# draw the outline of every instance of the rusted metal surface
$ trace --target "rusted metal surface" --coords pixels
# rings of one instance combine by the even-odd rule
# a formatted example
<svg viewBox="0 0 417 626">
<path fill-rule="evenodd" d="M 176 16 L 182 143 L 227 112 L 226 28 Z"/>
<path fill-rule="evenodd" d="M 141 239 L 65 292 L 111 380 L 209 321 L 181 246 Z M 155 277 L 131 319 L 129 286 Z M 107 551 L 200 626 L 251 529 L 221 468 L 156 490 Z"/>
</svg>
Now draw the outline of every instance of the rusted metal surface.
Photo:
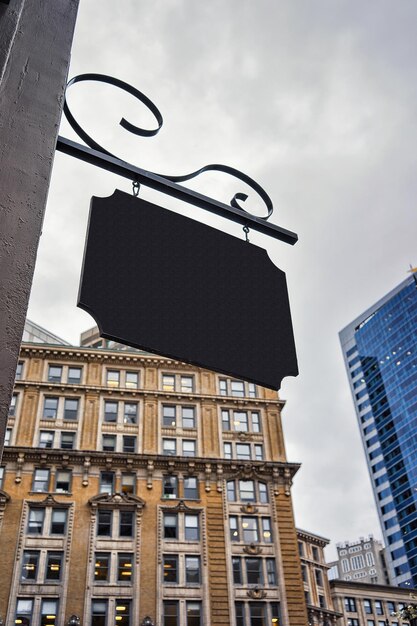
<svg viewBox="0 0 417 626">
<path fill-rule="evenodd" d="M 79 0 L 11 0 L 8 5 L 0 4 L 0 308 L 0 454 L 2 449 L 9 405 L 13 387 L 15 372 L 28 304 L 39 239 L 42 226 L 59 124 L 62 111 L 72 40 Z"/>
</svg>

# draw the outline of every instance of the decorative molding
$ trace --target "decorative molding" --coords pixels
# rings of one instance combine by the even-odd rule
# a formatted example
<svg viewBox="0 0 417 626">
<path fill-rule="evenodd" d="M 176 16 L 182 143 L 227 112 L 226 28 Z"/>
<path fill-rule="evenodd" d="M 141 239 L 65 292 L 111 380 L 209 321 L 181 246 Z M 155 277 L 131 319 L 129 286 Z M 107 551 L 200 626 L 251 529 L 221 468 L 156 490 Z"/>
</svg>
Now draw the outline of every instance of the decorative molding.
<svg viewBox="0 0 417 626">
<path fill-rule="evenodd" d="M 49 492 L 43 500 L 26 501 L 31 508 L 39 507 L 38 508 L 50 507 L 55 508 L 70 508 L 72 504 L 71 502 L 63 502 L 56 500 L 54 496 Z"/>
<path fill-rule="evenodd" d="M 241 506 L 240 509 L 242 513 L 251 514 L 257 514 L 259 511 L 258 507 L 250 503 L 246 503 L 246 504 Z"/>
<path fill-rule="evenodd" d="M 211 478 L 212 470 L 211 463 L 206 463 L 205 466 L 205 490 L 206 492 L 210 492 L 211 488 L 210 481 L 211 483 Z"/>
<path fill-rule="evenodd" d="M 216 468 L 217 484 L 216 488 L 219 493 L 223 490 L 223 483 L 224 485 L 223 476 L 223 465 L 221 464 L 217 464 Z"/>
<path fill-rule="evenodd" d="M 82 486 L 86 488 L 89 484 L 89 473 L 91 465 L 90 458 L 88 455 L 84 460 L 83 467 L 83 471 Z"/>
<path fill-rule="evenodd" d="M 263 550 L 263 548 L 257 544 L 256 544 L 252 542 L 252 543 L 243 547 L 243 552 L 250 555 L 257 555 L 262 554 Z"/>
<path fill-rule="evenodd" d="M 19 484 L 21 481 L 22 471 L 25 460 L 25 454 L 21 452 L 18 454 L 17 461 L 16 459 L 17 466 L 15 478 L 15 483 Z M 5 455 L 3 453 L 3 459 Z"/>
<path fill-rule="evenodd" d="M 107 508 L 131 507 L 133 506 L 141 512 L 146 503 L 143 499 L 133 494 L 115 492 L 117 493 L 107 494 L 108 493 L 99 494 L 90 498 L 88 502 L 93 509 L 99 506 L 103 506 Z"/>
<path fill-rule="evenodd" d="M 153 479 L 154 469 L 155 469 L 153 460 L 148 460 L 147 467 L 147 489 L 150 490 L 153 488 Z"/>
<path fill-rule="evenodd" d="M 252 599 L 260 600 L 265 598 L 267 594 L 265 590 L 261 589 L 257 584 L 254 588 L 248 590 L 247 592 L 247 596 Z"/>
<path fill-rule="evenodd" d="M 202 510 L 200 506 L 200 508 L 196 508 L 188 506 L 184 501 L 185 500 L 179 500 L 179 502 L 174 506 L 161 505 L 161 510 L 167 512 L 175 512 L 173 513 L 182 512 L 199 512 Z"/>
</svg>

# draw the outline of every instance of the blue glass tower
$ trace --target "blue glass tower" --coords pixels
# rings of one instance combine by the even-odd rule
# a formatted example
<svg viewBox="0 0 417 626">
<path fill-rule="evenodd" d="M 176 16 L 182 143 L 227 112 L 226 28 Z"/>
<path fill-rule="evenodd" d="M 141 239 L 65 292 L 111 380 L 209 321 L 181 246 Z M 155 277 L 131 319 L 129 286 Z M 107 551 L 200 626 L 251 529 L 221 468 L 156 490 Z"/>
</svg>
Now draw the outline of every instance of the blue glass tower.
<svg viewBox="0 0 417 626">
<path fill-rule="evenodd" d="M 393 584 L 417 586 L 417 283 L 415 275 L 404 281 L 340 332 L 340 338 L 378 511 L 386 548 L 386 558 Z"/>
</svg>

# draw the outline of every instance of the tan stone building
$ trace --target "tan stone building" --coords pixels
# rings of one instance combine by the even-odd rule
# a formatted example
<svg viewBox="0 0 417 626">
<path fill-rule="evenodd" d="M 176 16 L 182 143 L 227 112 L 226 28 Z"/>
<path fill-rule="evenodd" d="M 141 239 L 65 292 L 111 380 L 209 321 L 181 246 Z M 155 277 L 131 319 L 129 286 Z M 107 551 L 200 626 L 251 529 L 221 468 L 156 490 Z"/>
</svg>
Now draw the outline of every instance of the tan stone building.
<svg viewBox="0 0 417 626">
<path fill-rule="evenodd" d="M 290 492 L 297 464 L 287 462 L 281 424 L 282 402 L 274 392 L 212 372 L 139 351 L 62 345 L 55 343 L 24 343 L 22 346 L 0 477 L 0 538 L 2 549 L 0 580 L 0 616 L 6 626 L 65 626 L 72 614 L 80 617 L 82 626 L 134 626 L 147 623 L 162 626 L 267 626 L 307 626 L 307 616 Z M 98 343 L 93 331 L 84 340 Z"/>
</svg>

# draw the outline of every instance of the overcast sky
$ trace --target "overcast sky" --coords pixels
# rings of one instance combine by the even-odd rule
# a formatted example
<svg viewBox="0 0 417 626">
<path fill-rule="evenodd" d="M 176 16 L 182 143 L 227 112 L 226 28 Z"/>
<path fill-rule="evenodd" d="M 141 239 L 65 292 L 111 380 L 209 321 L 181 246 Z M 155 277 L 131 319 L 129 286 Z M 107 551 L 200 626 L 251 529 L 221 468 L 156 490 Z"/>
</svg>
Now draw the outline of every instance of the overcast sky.
<svg viewBox="0 0 417 626">
<path fill-rule="evenodd" d="M 275 208 L 271 221 L 299 234 L 299 241 L 294 248 L 251 231 L 250 241 L 267 249 L 271 258 L 287 275 L 298 355 L 300 376 L 284 380 L 280 396 L 285 399 L 284 424 L 289 461 L 303 462 L 292 489 L 297 525 L 337 542 L 371 534 L 381 537 L 337 332 L 406 277 L 409 263 L 417 264 L 416 235 L 417 71 L 416 0 L 212 0 L 206 3 L 193 0 L 81 0 L 69 76 L 89 72 L 105 73 L 127 81 L 150 97 L 162 112 L 165 124 L 158 136 L 147 140 L 129 134 L 117 125 L 121 117 L 149 128 L 155 124 L 150 113 L 132 98 L 115 89 L 92 83 L 74 86 L 67 96 L 75 116 L 97 140 L 123 159 L 159 173 L 183 174 L 211 162 L 228 164 L 252 176 L 271 195 Z M 110 196 L 116 188 L 130 192 L 131 183 L 57 152 L 28 317 L 71 342 L 78 343 L 80 332 L 93 325 L 92 317 L 75 307 L 90 196 Z M 221 174 L 206 174 L 192 187 L 226 202 L 246 186 Z M 140 195 L 243 238 L 242 228 L 143 189 Z M 262 215 L 262 206 L 251 194 L 247 209 Z M 76 139 L 65 122 L 60 134 Z"/>
</svg>

